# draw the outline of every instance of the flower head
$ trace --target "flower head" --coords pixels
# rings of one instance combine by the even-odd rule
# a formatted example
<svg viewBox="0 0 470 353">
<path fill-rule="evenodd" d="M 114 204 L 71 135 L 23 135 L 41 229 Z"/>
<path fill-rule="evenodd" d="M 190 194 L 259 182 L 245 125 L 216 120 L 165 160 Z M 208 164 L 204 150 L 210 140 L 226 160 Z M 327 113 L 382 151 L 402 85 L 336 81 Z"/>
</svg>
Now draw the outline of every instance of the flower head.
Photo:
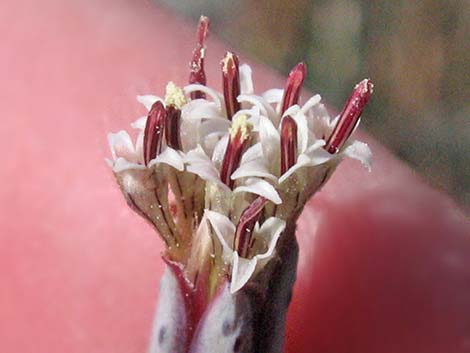
<svg viewBox="0 0 470 353">
<path fill-rule="evenodd" d="M 209 20 L 202 16 L 197 31 L 197 39 L 190 66 L 189 84 L 183 88 L 169 81 L 164 98 L 147 94 L 137 98 L 148 110 L 148 114 L 131 124 L 139 132 L 135 145 L 128 133 L 123 131 L 108 136 L 112 157 L 109 163 L 130 206 L 155 227 L 167 246 L 165 257 L 172 263 L 177 263 L 187 284 L 196 291 L 204 287 L 205 299 L 210 298 L 221 284 L 229 281 L 232 294 L 241 289 L 275 256 L 278 242 L 288 224 L 294 224 L 304 205 L 313 194 L 320 189 L 344 157 L 356 158 L 369 168 L 371 152 L 365 143 L 349 140 L 372 93 L 372 83 L 365 79 L 357 85 L 342 111 L 335 119 L 331 119 L 318 94 L 301 104 L 301 92 L 306 73 L 306 65 L 301 63 L 294 67 L 289 75 L 284 89 L 272 89 L 260 94 L 255 94 L 250 67 L 239 63 L 239 57 L 228 51 L 221 62 L 222 93 L 206 86 L 204 66 Z"/>
</svg>

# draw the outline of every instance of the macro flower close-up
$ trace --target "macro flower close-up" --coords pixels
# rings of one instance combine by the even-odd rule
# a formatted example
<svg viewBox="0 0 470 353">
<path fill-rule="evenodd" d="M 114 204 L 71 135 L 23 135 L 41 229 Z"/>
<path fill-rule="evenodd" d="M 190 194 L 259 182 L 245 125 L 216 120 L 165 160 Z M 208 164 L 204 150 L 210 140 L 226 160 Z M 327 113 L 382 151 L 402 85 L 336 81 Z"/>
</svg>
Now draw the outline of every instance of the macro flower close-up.
<svg viewBox="0 0 470 353">
<path fill-rule="evenodd" d="M 430 176 L 422 171 L 423 164 L 411 167 L 395 156 L 413 161 L 421 147 L 405 103 L 387 108 L 393 86 L 377 68 L 378 61 L 400 80 L 396 66 L 380 60 L 374 50 L 379 30 L 367 32 L 370 57 L 357 55 L 356 46 L 365 51 L 354 36 L 377 9 L 336 2 L 312 5 L 303 1 L 229 5 L 205 1 L 185 5 L 168 0 L 149 1 L 103 0 L 77 2 L 9 0 L 0 5 L 3 49 L 0 58 L 4 122 L 0 131 L 0 144 L 7 153 L 0 169 L 2 205 L 0 216 L 0 262 L 4 279 L 0 285 L 0 352 L 143 353 L 352 353 L 467 353 L 470 348 L 470 227 L 462 184 L 460 196 L 443 181 L 444 192 L 434 183 L 445 175 L 457 180 L 463 166 Z M 412 96 L 417 110 L 425 87 L 416 92 L 403 83 L 404 96 Z M 406 154 L 388 141 L 408 137 Z M 427 149 L 426 162 L 443 163 L 433 149 Z M 450 146 L 435 142 L 438 150 L 449 154 Z M 390 119 L 404 113 L 398 129 Z M 430 137 L 437 125 L 425 119 Z M 376 131 L 381 123 L 387 131 L 387 137 Z M 425 75 L 426 66 L 413 68 Z M 401 63 L 398 53 L 389 60 Z M 425 19 L 428 14 L 410 9 Z"/>
</svg>

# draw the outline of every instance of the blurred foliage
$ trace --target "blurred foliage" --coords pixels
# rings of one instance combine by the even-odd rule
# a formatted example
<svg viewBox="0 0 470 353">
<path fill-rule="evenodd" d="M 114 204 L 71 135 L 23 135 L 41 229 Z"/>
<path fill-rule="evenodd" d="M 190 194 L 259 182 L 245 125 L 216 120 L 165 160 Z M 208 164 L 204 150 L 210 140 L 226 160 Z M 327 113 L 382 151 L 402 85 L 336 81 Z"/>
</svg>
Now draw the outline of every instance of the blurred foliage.
<svg viewBox="0 0 470 353">
<path fill-rule="evenodd" d="M 470 2 L 462 0 L 439 1 L 435 0 L 408 1 L 294 0 L 223 1 L 219 0 L 156 0 L 197 21 L 200 14 L 209 15 L 212 21 L 212 31 L 239 50 L 285 74 L 300 60 L 308 64 L 307 86 L 321 95 L 339 109 L 355 84 L 365 77 L 371 77 L 375 85 L 374 95 L 363 119 L 363 126 L 380 141 L 409 163 L 435 186 L 446 190 L 465 207 L 470 206 Z"/>
</svg>

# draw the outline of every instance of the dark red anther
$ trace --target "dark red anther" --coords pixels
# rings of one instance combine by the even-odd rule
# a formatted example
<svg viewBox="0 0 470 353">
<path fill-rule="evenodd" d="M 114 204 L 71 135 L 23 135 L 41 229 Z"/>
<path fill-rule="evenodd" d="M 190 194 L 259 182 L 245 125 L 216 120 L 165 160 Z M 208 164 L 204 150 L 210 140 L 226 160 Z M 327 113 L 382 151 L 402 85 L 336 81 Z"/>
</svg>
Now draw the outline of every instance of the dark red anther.
<svg viewBox="0 0 470 353">
<path fill-rule="evenodd" d="M 181 114 L 181 110 L 177 108 L 173 105 L 167 106 L 167 112 L 165 126 L 165 137 L 167 145 L 172 148 L 176 150 L 181 150 L 182 148 L 180 134 Z"/>
<path fill-rule="evenodd" d="M 281 115 L 290 107 L 298 103 L 303 82 L 306 76 L 306 65 L 302 62 L 294 67 L 289 74 L 288 77 L 284 93 L 282 104 Z"/>
<path fill-rule="evenodd" d="M 252 239 L 252 234 L 256 223 L 259 219 L 261 215 L 261 212 L 268 201 L 268 200 L 260 196 L 247 207 L 242 213 L 236 228 L 233 247 L 238 252 L 239 256 L 247 258 L 250 246 Z"/>
<path fill-rule="evenodd" d="M 199 20 L 197 31 L 197 43 L 195 48 L 193 51 L 192 59 L 190 63 L 190 69 L 189 84 L 197 84 L 206 85 L 206 77 L 204 67 L 205 45 L 205 39 L 207 38 L 209 26 L 210 22 L 208 17 L 202 15 Z M 191 93 L 191 99 L 205 98 L 205 94 L 200 91 L 196 91 Z"/>
<path fill-rule="evenodd" d="M 143 147 L 144 151 L 144 161 L 146 166 L 153 159 L 161 152 L 162 142 L 164 134 L 164 129 L 166 117 L 167 115 L 166 110 L 161 101 L 156 101 L 158 102 L 154 103 L 149 112 L 145 128 L 144 135 Z"/>
<path fill-rule="evenodd" d="M 228 119 L 232 120 L 233 115 L 240 110 L 240 104 L 237 99 L 240 94 L 240 86 L 239 65 L 239 61 L 237 56 L 233 53 L 227 52 L 224 58 L 221 63 L 222 67 L 223 86 L 223 90 L 226 109 Z"/>
<path fill-rule="evenodd" d="M 369 79 L 365 79 L 356 85 L 352 94 L 345 105 L 341 113 L 337 123 L 327 141 L 324 147 L 329 153 L 333 154 L 338 152 L 347 140 L 355 128 L 364 109 L 373 91 L 373 85 Z"/>
<path fill-rule="evenodd" d="M 291 116 L 287 115 L 282 119 L 281 126 L 281 135 L 280 139 L 281 147 L 281 175 L 288 171 L 296 162 L 297 154 L 297 124 Z"/>
<path fill-rule="evenodd" d="M 210 22 L 209 18 L 207 16 L 201 15 L 199 21 L 197 29 L 197 42 L 200 46 L 204 46 L 204 43 L 208 35 L 209 28 Z"/>
<path fill-rule="evenodd" d="M 242 156 L 249 143 L 252 125 L 246 122 L 246 117 L 240 116 L 234 123 L 222 163 L 220 174 L 221 181 L 233 190 L 234 182 L 231 178 L 232 173 L 239 167 Z"/>
</svg>

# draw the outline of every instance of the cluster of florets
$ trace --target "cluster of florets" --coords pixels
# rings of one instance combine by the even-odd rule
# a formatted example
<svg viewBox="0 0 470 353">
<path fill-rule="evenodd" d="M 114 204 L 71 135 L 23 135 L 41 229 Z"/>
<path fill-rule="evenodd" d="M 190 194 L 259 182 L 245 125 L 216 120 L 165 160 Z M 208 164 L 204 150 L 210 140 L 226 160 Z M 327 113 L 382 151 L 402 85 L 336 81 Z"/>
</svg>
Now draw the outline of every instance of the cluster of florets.
<svg viewBox="0 0 470 353">
<path fill-rule="evenodd" d="M 369 168 L 371 153 L 366 144 L 349 139 L 372 92 L 372 84 L 367 78 L 357 85 L 341 113 L 332 120 L 317 94 L 303 104 L 299 104 L 302 85 L 306 74 L 306 68 L 303 62 L 294 67 L 288 77 L 285 89 L 271 89 L 259 95 L 255 95 L 250 66 L 239 64 L 238 56 L 228 51 L 222 61 L 222 93 L 207 87 L 204 69 L 205 41 L 208 30 L 208 18 L 201 17 L 197 33 L 197 43 L 191 63 L 189 85 L 181 88 L 171 82 L 167 85 L 165 98 L 149 95 L 137 97 L 148 108 L 148 115 L 131 124 L 139 133 L 135 145 L 126 131 L 108 135 L 113 159 L 109 161 L 129 205 L 137 212 L 154 225 L 167 247 L 166 258 L 181 268 L 188 283 L 196 287 L 203 276 L 213 290 L 219 282 L 228 279 L 231 283 L 231 292 L 237 291 L 268 262 L 275 252 L 277 242 L 288 222 L 294 222 L 310 197 L 321 188 L 343 157 L 356 158 Z"/>
</svg>

